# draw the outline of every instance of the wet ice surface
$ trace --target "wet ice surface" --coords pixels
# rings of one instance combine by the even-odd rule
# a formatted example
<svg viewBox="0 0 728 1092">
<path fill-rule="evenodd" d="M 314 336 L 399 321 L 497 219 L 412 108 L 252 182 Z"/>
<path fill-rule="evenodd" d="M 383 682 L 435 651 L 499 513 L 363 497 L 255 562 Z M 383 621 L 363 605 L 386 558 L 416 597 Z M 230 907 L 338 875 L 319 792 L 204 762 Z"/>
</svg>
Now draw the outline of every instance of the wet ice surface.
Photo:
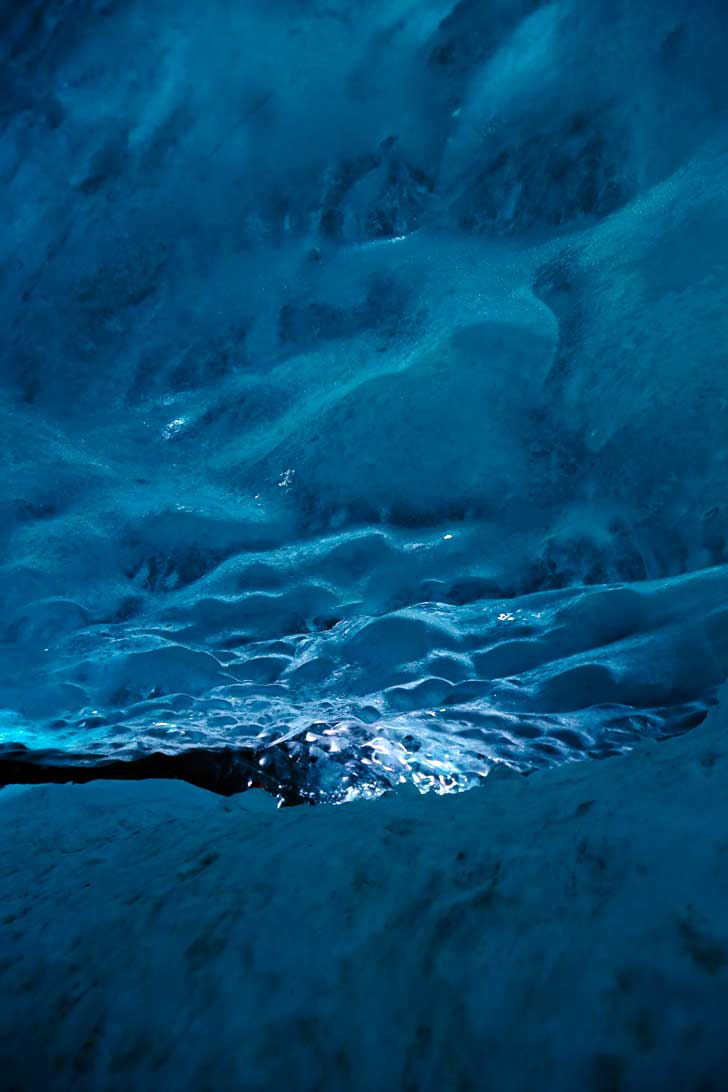
<svg viewBox="0 0 728 1092">
<path fill-rule="evenodd" d="M 473 786 L 498 762 L 520 770 L 619 752 L 643 737 L 676 734 L 696 724 L 728 669 L 726 374 L 728 251 L 725 23 L 720 4 L 672 1 L 627 12 L 605 3 L 388 3 L 364 5 L 160 5 L 84 3 L 76 11 L 30 2 L 0 22 L 5 79 L 0 169 L 9 212 L 0 235 L 0 308 L 6 332 L 0 376 L 0 420 L 8 469 L 0 481 L 0 767 L 16 778 L 28 764 L 88 766 L 155 753 L 223 755 L 225 792 L 259 783 L 286 797 L 318 800 L 367 795 L 408 780 L 441 792 Z"/>
<path fill-rule="evenodd" d="M 5 737 L 29 747 L 29 755 L 6 746 L 5 758 L 50 762 L 47 750 L 67 752 L 66 761 L 94 765 L 94 757 L 135 758 L 154 752 L 225 751 L 225 792 L 260 785 L 288 799 L 343 800 L 376 793 L 410 780 L 423 789 L 450 791 L 474 786 L 498 762 L 522 771 L 586 757 L 603 757 L 623 751 L 642 738 L 676 734 L 698 724 L 725 667 L 727 572 L 725 566 L 664 581 L 565 588 L 510 597 L 483 597 L 483 579 L 421 580 L 430 569 L 447 574 L 446 551 L 457 552 L 463 529 L 409 541 L 372 530 L 336 536 L 266 555 L 268 578 L 264 589 L 234 592 L 250 566 L 260 575 L 261 557 L 235 558 L 190 588 L 168 593 L 141 619 L 77 626 L 78 607 L 65 600 L 47 603 L 30 617 L 8 659 L 17 658 L 20 686 L 28 679 L 27 657 L 36 657 L 37 681 L 29 696 L 19 687 L 2 724 Z M 393 605 L 386 591 L 387 574 L 412 579 L 412 602 Z M 374 585 L 391 606 L 371 613 Z M 63 616 L 74 619 L 72 632 L 57 636 Z M 351 578 L 354 558 L 362 564 L 358 581 Z M 433 597 L 422 601 L 423 582 Z"/>
</svg>

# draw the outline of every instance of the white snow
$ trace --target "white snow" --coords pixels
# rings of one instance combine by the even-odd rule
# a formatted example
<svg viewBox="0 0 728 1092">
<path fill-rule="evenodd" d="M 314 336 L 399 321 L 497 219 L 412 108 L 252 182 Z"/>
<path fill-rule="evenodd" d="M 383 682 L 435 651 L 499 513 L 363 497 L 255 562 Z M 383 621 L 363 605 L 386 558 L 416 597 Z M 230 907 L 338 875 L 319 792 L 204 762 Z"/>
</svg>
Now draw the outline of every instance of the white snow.
<svg viewBox="0 0 728 1092">
<path fill-rule="evenodd" d="M 0 1087 L 21 1090 L 282 1090 L 409 1089 L 570 1090 L 721 1089 L 728 1048 L 728 754 L 724 702 L 698 730 L 661 744 L 645 744 L 626 757 L 575 764 L 529 777 L 493 775 L 484 788 L 457 796 L 421 797 L 413 793 L 343 806 L 278 810 L 259 792 L 225 800 L 181 783 L 154 782 L 12 789 L 0 792 L 3 851 L 0 867 Z"/>
</svg>

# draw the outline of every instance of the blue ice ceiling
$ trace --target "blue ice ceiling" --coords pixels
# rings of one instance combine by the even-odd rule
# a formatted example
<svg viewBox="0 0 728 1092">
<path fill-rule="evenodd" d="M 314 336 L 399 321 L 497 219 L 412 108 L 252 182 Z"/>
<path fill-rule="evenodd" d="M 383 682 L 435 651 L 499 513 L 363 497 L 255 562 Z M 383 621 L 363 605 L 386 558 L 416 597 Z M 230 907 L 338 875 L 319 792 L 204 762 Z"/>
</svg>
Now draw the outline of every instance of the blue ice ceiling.
<svg viewBox="0 0 728 1092">
<path fill-rule="evenodd" d="M 0 740 L 10 763 L 81 761 L 223 750 L 241 785 L 296 786 L 314 800 L 366 794 L 405 780 L 442 790 L 473 785 L 498 761 L 522 769 L 609 753 L 695 724 L 728 670 L 728 98 L 726 5 L 704 2 L 396 2 L 53 2 L 6 5 L 1 14 L 0 424 L 5 467 L 0 480 Z"/>
</svg>

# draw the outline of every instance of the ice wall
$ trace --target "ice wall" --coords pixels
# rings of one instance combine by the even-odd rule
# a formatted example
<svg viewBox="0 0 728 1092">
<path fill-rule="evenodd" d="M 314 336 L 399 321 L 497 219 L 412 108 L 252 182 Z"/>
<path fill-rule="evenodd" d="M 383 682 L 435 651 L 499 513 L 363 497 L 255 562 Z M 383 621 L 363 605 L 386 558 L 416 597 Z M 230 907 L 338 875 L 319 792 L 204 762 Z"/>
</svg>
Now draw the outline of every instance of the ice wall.
<svg viewBox="0 0 728 1092">
<path fill-rule="evenodd" d="M 4 739 L 45 746 L 108 744 L 108 724 L 119 724 L 119 747 L 139 702 L 152 740 L 206 742 L 213 708 L 240 737 L 353 715 L 364 724 L 393 719 L 388 687 L 436 679 L 427 700 L 402 699 L 417 721 L 443 707 L 442 685 L 522 676 L 533 668 L 533 647 L 516 649 L 505 664 L 476 667 L 430 620 L 386 641 L 388 670 L 366 651 L 368 722 L 351 698 L 349 626 L 381 627 L 377 619 L 419 605 L 480 610 L 478 653 L 499 645 L 490 623 L 532 608 L 511 599 L 565 587 L 663 580 L 726 563 L 726 429 L 728 89 L 723 73 L 728 28 L 721 2 L 424 2 L 187 4 L 56 0 L 6 6 L 0 20 L 3 95 L 0 166 L 5 212 L 0 238 L 0 406 L 6 470 L 0 481 Z M 724 577 L 718 574 L 687 615 L 662 678 L 681 677 L 680 702 L 702 699 L 725 673 Z M 625 696 L 618 687 L 596 688 L 596 700 L 650 709 L 676 701 L 670 694 Z M 578 626 L 577 651 L 586 655 L 605 638 Z M 524 637 L 542 638 L 555 623 L 529 617 Z M 549 639 L 546 660 L 576 654 Z M 445 622 L 461 635 L 469 621 L 449 614 Z M 202 695 L 207 703 L 193 725 L 188 709 Z M 621 638 L 643 633 L 642 622 L 627 623 Z"/>
</svg>

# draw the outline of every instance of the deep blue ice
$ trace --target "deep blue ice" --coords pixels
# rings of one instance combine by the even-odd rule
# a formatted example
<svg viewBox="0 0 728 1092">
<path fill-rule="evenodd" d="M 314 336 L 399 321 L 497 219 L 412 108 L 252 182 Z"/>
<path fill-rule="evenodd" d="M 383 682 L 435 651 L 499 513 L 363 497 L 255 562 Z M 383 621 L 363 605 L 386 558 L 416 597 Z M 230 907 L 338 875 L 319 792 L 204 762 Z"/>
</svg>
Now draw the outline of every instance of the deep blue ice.
<svg viewBox="0 0 728 1092">
<path fill-rule="evenodd" d="M 0 437 L 0 759 L 87 762 L 200 749 L 240 752 L 240 785 L 296 786 L 310 799 L 344 799 L 408 781 L 443 792 L 474 785 L 498 762 L 520 769 L 604 756 L 696 725 L 728 672 L 728 109 L 726 6 L 718 0 L 553 0 L 432 0 L 175 2 L 31 1 L 1 9 Z"/>
</svg>

